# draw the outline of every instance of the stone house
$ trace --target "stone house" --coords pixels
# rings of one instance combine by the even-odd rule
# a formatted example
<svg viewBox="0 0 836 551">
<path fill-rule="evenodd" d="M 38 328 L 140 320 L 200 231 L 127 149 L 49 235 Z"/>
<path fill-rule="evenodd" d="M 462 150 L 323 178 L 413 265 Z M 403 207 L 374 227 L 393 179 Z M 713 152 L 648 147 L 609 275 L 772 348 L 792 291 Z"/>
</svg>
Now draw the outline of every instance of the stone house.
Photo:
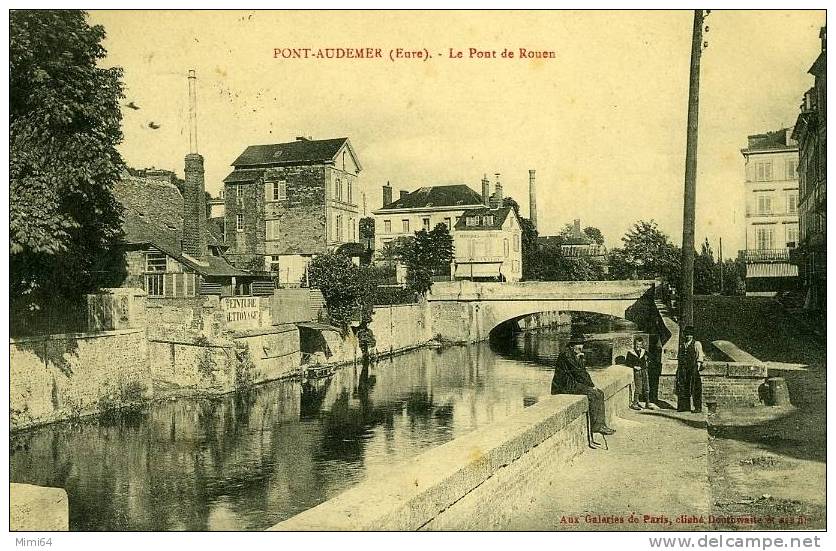
<svg viewBox="0 0 836 551">
<path fill-rule="evenodd" d="M 224 180 L 224 213 L 225 243 L 229 248 L 227 256 L 237 268 L 274 274 L 282 285 L 299 285 L 304 279 L 308 262 L 313 257 L 359 241 L 359 173 L 363 169 L 348 138 L 316 140 L 300 137 L 295 142 L 248 146 L 231 165 L 235 168 Z"/>
<path fill-rule="evenodd" d="M 519 281 L 522 276 L 521 228 L 519 219 L 514 209 L 510 207 L 482 207 L 465 211 L 454 227 L 454 279 L 482 280 Z"/>
</svg>

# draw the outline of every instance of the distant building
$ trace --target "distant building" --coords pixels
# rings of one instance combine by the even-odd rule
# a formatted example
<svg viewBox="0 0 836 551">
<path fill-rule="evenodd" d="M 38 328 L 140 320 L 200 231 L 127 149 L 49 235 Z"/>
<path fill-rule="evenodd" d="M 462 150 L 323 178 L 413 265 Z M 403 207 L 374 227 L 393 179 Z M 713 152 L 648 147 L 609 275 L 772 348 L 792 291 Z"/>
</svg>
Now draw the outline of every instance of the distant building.
<svg viewBox="0 0 836 551">
<path fill-rule="evenodd" d="M 510 207 L 483 207 L 466 210 L 455 225 L 453 234 L 454 242 L 454 279 L 482 280 L 519 281 L 522 276 L 521 228 L 519 219 L 514 209 Z"/>
<path fill-rule="evenodd" d="M 792 261 L 799 266 L 801 282 L 806 293 L 805 308 L 824 312 L 826 305 L 826 161 L 827 157 L 826 142 L 826 26 L 820 30 L 821 52 L 808 72 L 814 76 L 814 86 L 805 93 L 800 113 L 793 131 L 793 137 L 799 144 L 799 218 L 800 222 L 799 245 Z"/>
<path fill-rule="evenodd" d="M 359 176 L 361 166 L 348 138 L 317 140 L 299 137 L 295 142 L 250 146 L 231 164 L 235 168 L 224 180 L 224 204 L 225 244 L 229 246 L 228 258 L 239 268 L 276 274 L 280 284 L 297 285 L 303 281 L 309 260 L 313 257 L 359 241 Z"/>
<path fill-rule="evenodd" d="M 791 137 L 792 129 L 782 129 L 777 131 L 748 136 L 748 147 L 741 150 L 745 163 L 746 227 L 746 248 L 740 253 L 746 265 L 746 290 L 749 295 L 773 295 L 778 291 L 791 289 L 797 285 L 798 267 L 790 263 L 790 250 L 796 247 L 799 239 L 798 216 L 798 145 Z"/>
</svg>

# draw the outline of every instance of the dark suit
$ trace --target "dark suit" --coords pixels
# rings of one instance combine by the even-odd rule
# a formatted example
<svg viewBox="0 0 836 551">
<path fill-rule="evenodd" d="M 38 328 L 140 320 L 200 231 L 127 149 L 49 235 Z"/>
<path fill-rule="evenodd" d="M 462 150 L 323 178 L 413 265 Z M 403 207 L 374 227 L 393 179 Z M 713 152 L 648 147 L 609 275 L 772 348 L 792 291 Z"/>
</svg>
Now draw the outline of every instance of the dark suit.
<svg viewBox="0 0 836 551">
<path fill-rule="evenodd" d="M 571 349 L 565 348 L 559 355 L 556 362 L 555 371 L 551 387 L 551 394 L 564 394 L 587 395 L 589 402 L 589 410 L 591 430 L 594 432 L 605 426 L 604 393 L 599 389 L 595 388 L 594 384 L 584 366 L 583 356 L 577 357 Z"/>
</svg>

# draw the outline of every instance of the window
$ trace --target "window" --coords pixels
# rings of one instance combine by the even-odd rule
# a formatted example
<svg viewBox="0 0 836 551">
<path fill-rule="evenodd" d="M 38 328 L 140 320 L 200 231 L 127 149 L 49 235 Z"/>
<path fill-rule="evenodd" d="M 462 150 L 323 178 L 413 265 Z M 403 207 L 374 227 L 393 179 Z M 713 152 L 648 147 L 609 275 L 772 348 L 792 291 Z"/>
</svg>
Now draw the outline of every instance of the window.
<svg viewBox="0 0 836 551">
<path fill-rule="evenodd" d="M 423 218 L 422 221 L 423 230 L 430 231 L 430 218 Z"/>
<path fill-rule="evenodd" d="M 798 227 L 794 225 L 785 225 L 786 231 L 786 247 L 791 248 L 796 248 L 798 241 Z"/>
<path fill-rule="evenodd" d="M 493 225 L 494 221 L 494 216 L 492 215 L 488 215 L 483 218 L 483 224 L 489 226 Z"/>
<path fill-rule="evenodd" d="M 789 192 L 787 195 L 787 214 L 797 214 L 798 210 L 798 197 L 796 192 Z"/>
<path fill-rule="evenodd" d="M 353 187 L 351 179 L 347 180 L 347 202 L 352 204 L 353 200 Z"/>
<path fill-rule="evenodd" d="M 758 203 L 758 214 L 764 215 L 765 214 L 772 214 L 772 198 L 770 195 L 763 193 L 759 194 L 757 199 Z"/>
<path fill-rule="evenodd" d="M 403 219 L 402 222 L 402 232 L 405 233 L 409 233 L 410 229 L 409 224 L 409 220 L 407 219 Z"/>
<path fill-rule="evenodd" d="M 268 270 L 271 272 L 279 272 L 280 268 L 280 256 L 276 255 L 271 255 L 269 258 Z"/>
<path fill-rule="evenodd" d="M 512 272 L 515 273 L 519 273 L 520 270 L 519 269 L 520 262 L 516 260 L 515 260 L 513 261 L 512 262 Z"/>
<path fill-rule="evenodd" d="M 245 282 L 237 282 L 234 292 L 234 296 L 251 296 L 251 285 L 249 281 Z"/>
<path fill-rule="evenodd" d="M 762 250 L 767 250 L 773 248 L 773 234 L 774 236 L 773 228 L 769 227 L 760 227 L 756 229 L 756 237 L 757 249 Z"/>
<path fill-rule="evenodd" d="M 342 215 L 337 215 L 335 218 L 335 241 L 342 241 L 343 234 L 342 227 Z"/>
<path fill-rule="evenodd" d="M 280 220 L 276 219 L 271 220 L 266 220 L 266 228 L 265 239 L 273 241 L 281 239 L 280 228 Z"/>
<path fill-rule="evenodd" d="M 244 215 L 242 214 L 237 214 L 236 217 L 236 231 L 240 232 L 244 230 Z"/>
<path fill-rule="evenodd" d="M 146 255 L 146 271 L 151 272 L 165 272 L 167 264 L 167 257 L 164 253 L 148 252 Z"/>
<path fill-rule="evenodd" d="M 236 191 L 236 196 L 237 198 L 241 198 L 243 195 L 243 187 L 241 184 L 237 184 L 235 185 Z"/>
<path fill-rule="evenodd" d="M 479 224 L 479 217 L 474 216 L 472 217 L 467 217 L 466 220 L 466 226 L 478 226 Z"/>
<path fill-rule="evenodd" d="M 148 296 L 160 297 L 164 295 L 164 274 L 147 274 L 145 277 L 145 290 Z"/>
<path fill-rule="evenodd" d="M 503 247 L 504 255 L 505 257 L 509 256 L 509 242 L 507 238 L 503 240 Z"/>
<path fill-rule="evenodd" d="M 516 252 L 520 251 L 520 249 L 521 239 L 519 234 L 516 234 L 514 238 L 514 251 Z"/>
<path fill-rule="evenodd" d="M 197 275 L 192 272 L 188 272 L 185 274 L 186 282 L 186 286 L 185 295 L 191 297 L 196 296 L 196 283 Z"/>
<path fill-rule="evenodd" d="M 452 230 L 452 221 L 450 217 L 444 219 L 444 223 L 446 226 L 448 231 Z"/>
<path fill-rule="evenodd" d="M 335 181 L 334 192 L 334 199 L 340 201 L 342 200 L 342 185 L 341 181 L 338 177 Z"/>
<path fill-rule="evenodd" d="M 391 220 L 384 220 L 384 233 L 388 234 L 392 232 L 391 225 Z"/>
<path fill-rule="evenodd" d="M 286 181 L 278 181 L 272 183 L 272 197 L 273 201 L 287 200 L 287 185 Z"/>
<path fill-rule="evenodd" d="M 786 163 L 786 176 L 785 176 L 787 180 L 792 180 L 797 179 L 798 175 L 797 170 L 797 159 L 788 159 Z"/>
<path fill-rule="evenodd" d="M 357 229 L 354 218 L 350 218 L 349 221 L 350 229 L 351 241 L 353 242 L 357 242 L 357 237 L 356 233 Z"/>
<path fill-rule="evenodd" d="M 756 170 L 756 181 L 770 181 L 773 179 L 772 172 L 772 161 L 762 161 L 755 164 Z"/>
</svg>

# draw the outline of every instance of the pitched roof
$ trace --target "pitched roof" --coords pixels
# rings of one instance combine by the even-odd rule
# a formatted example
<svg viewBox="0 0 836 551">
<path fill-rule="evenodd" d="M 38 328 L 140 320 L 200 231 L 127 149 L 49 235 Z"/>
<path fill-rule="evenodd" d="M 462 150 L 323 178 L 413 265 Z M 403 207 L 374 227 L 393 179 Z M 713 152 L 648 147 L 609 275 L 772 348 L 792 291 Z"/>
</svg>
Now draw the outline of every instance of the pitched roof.
<svg viewBox="0 0 836 551">
<path fill-rule="evenodd" d="M 339 138 L 320 140 L 299 140 L 286 143 L 249 146 L 232 164 L 235 168 L 244 167 L 294 164 L 302 164 L 332 161 L 340 150 L 347 143 L 348 138 Z"/>
<path fill-rule="evenodd" d="M 242 169 L 236 168 L 222 181 L 225 183 L 246 183 L 255 181 L 259 179 L 263 176 L 265 169 Z"/>
<path fill-rule="evenodd" d="M 194 259 L 183 254 L 180 241 L 176 233 L 160 225 L 145 215 L 130 207 L 126 207 L 123 213 L 123 222 L 122 226 L 124 233 L 123 240 L 125 244 L 134 245 L 150 245 L 178 261 L 203 276 L 226 277 L 252 275 L 247 272 L 238 269 L 231 265 L 225 258 L 208 255 L 201 259 Z"/>
<path fill-rule="evenodd" d="M 387 210 L 417 208 L 444 207 L 472 207 L 483 204 L 481 195 L 465 184 L 422 187 L 387 205 L 378 210 Z"/>
<path fill-rule="evenodd" d="M 495 230 L 501 228 L 512 209 L 511 207 L 503 207 L 492 209 L 485 207 L 466 210 L 454 226 L 456 231 L 481 230 Z M 475 225 L 467 225 L 467 218 L 477 217 L 479 222 Z"/>
<path fill-rule="evenodd" d="M 230 248 L 224 242 L 224 216 L 218 217 L 211 217 L 207 219 L 207 241 L 208 245 L 224 248 Z"/>
<path fill-rule="evenodd" d="M 790 139 L 788 141 L 788 129 L 784 128 L 776 131 L 772 131 L 761 134 L 752 135 L 748 136 L 748 147 L 742 150 L 745 153 L 756 151 L 791 149 L 797 149 L 797 144 Z"/>
</svg>

